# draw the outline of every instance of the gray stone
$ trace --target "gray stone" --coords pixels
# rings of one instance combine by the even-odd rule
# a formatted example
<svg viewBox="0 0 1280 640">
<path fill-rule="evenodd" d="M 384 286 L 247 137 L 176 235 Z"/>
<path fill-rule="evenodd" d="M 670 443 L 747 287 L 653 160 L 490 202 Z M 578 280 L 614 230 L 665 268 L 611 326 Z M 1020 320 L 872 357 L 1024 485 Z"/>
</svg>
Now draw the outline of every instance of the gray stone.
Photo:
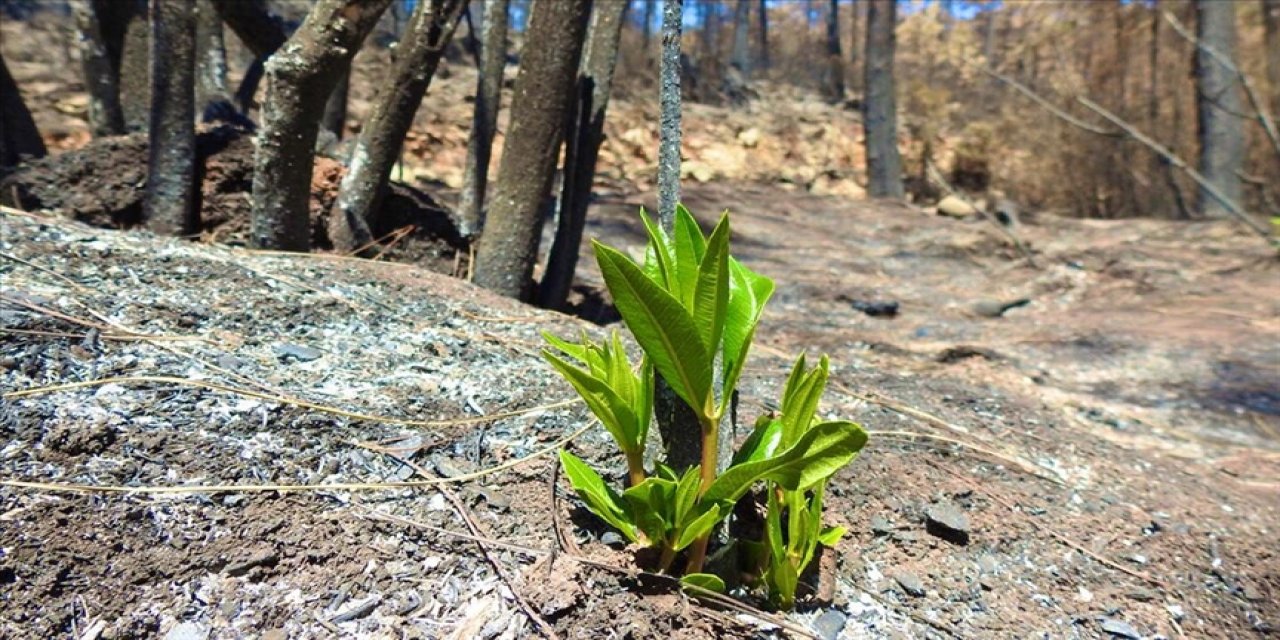
<svg viewBox="0 0 1280 640">
<path fill-rule="evenodd" d="M 821 614 L 813 623 L 813 630 L 824 640 L 836 640 L 846 624 L 847 616 L 842 612 L 836 609 L 828 609 Z"/>
<path fill-rule="evenodd" d="M 323 352 L 316 349 L 291 343 L 277 343 L 274 348 L 278 356 L 283 359 L 292 358 L 303 362 L 316 360 L 323 356 Z"/>
<path fill-rule="evenodd" d="M 1128 623 L 1122 620 L 1110 619 L 1104 619 L 1101 624 L 1103 631 L 1117 638 L 1124 638 L 1130 640 L 1141 640 L 1142 635 Z"/>
<path fill-rule="evenodd" d="M 921 579 L 915 574 L 909 571 L 901 570 L 894 574 L 894 579 L 902 588 L 907 594 L 916 597 L 920 597 L 925 595 L 925 588 Z"/>
<path fill-rule="evenodd" d="M 210 627 L 203 623 L 196 621 L 186 621 L 178 624 L 171 628 L 165 636 L 165 640 L 207 640 L 210 633 Z"/>
<path fill-rule="evenodd" d="M 926 529 L 928 533 L 944 540 L 960 545 L 967 545 L 969 541 L 969 520 L 962 510 L 950 503 L 943 503 L 929 507 L 926 511 Z"/>
<path fill-rule="evenodd" d="M 626 542 L 617 532 L 609 531 L 602 534 L 600 538 L 600 542 L 609 546 L 619 548 L 625 547 Z"/>
<path fill-rule="evenodd" d="M 870 524 L 872 533 L 876 536 L 883 536 L 891 534 L 893 532 L 894 528 L 891 522 L 882 516 L 876 515 L 871 518 Z"/>
</svg>

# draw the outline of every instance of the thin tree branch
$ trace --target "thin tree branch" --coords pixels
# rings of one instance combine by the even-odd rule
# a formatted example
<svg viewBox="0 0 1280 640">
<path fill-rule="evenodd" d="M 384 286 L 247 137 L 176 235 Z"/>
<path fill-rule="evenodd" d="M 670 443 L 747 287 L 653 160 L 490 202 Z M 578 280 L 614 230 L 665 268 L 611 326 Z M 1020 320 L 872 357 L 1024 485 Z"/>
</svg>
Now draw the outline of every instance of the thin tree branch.
<svg viewBox="0 0 1280 640">
<path fill-rule="evenodd" d="M 1122 132 L 1103 129 L 1081 120 L 1064 111 L 1021 83 L 1007 76 L 986 67 L 979 67 L 980 71 L 1004 83 L 1030 99 L 1054 115 L 1072 125 L 1091 133 L 1107 137 L 1123 137 Z"/>
<path fill-rule="evenodd" d="M 1134 127 L 1117 116 L 1086 97 L 1078 96 L 1078 101 L 1122 130 L 1135 140 L 1143 144 L 1191 177 L 1204 191 L 1214 197 L 1233 215 L 1264 238 L 1270 239 L 1271 235 L 1269 230 L 1245 211 L 1202 175 L 1169 150 L 1139 131 Z"/>
</svg>

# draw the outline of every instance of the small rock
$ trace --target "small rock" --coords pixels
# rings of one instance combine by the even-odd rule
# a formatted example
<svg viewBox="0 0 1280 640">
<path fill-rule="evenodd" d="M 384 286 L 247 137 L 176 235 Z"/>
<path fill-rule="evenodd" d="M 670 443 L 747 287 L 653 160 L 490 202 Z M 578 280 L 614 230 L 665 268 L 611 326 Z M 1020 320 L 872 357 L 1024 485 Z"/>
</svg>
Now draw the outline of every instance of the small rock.
<svg viewBox="0 0 1280 640">
<path fill-rule="evenodd" d="M 761 133 L 759 129 L 755 127 L 751 127 L 737 134 L 737 139 L 745 148 L 753 148 L 757 146 L 761 138 Z"/>
<path fill-rule="evenodd" d="M 910 571 L 902 570 L 894 573 L 894 579 L 903 589 L 907 594 L 916 597 L 921 597 L 925 595 L 925 588 L 920 578 Z"/>
<path fill-rule="evenodd" d="M 365 617 L 373 612 L 381 601 L 381 596 L 376 594 L 354 602 L 353 602 L 337 614 L 330 618 L 330 622 L 337 623 L 350 621 Z"/>
<path fill-rule="evenodd" d="M 882 516 L 877 515 L 872 517 L 870 525 L 873 535 L 878 536 L 883 536 L 891 534 L 894 529 L 892 523 Z"/>
<path fill-rule="evenodd" d="M 836 609 L 828 609 L 819 616 L 813 623 L 813 630 L 824 640 L 836 640 L 845 626 L 848 617 L 842 612 Z"/>
<path fill-rule="evenodd" d="M 622 549 L 626 544 L 625 540 L 617 533 L 609 530 L 600 536 L 600 542 L 611 547 Z"/>
<path fill-rule="evenodd" d="M 1141 602 L 1150 602 L 1159 598 L 1159 594 L 1152 590 L 1144 587 L 1134 587 L 1127 592 L 1127 598 Z"/>
<path fill-rule="evenodd" d="M 279 555 L 272 549 L 268 548 L 266 549 L 261 549 L 239 560 L 228 564 L 225 570 L 226 574 L 233 577 L 242 576 L 248 574 L 253 568 L 261 566 L 273 566 L 279 562 Z"/>
<path fill-rule="evenodd" d="M 926 529 L 928 533 L 944 540 L 960 545 L 967 545 L 969 541 L 969 522 L 967 516 L 955 505 L 947 503 L 930 506 L 926 512 Z"/>
<path fill-rule="evenodd" d="M 948 195 L 938 202 L 936 206 L 937 212 L 940 215 L 957 218 L 962 218 L 972 216 L 977 213 L 977 209 L 967 201 L 955 195 Z"/>
<path fill-rule="evenodd" d="M 210 634 L 210 630 L 209 626 L 203 623 L 195 621 L 182 622 L 173 627 L 165 636 L 165 640 L 206 640 Z"/>
<path fill-rule="evenodd" d="M 303 362 L 312 361 L 320 358 L 325 354 L 317 349 L 291 343 L 277 343 L 274 348 L 278 356 L 282 359 L 292 358 Z"/>
<path fill-rule="evenodd" d="M 971 309 L 976 315 L 988 318 L 997 318 L 1003 316 L 1008 310 L 1027 305 L 1032 301 L 1027 298 L 1022 298 L 1017 300 L 1009 301 L 991 300 L 989 299 L 977 301 L 971 305 Z"/>
<path fill-rule="evenodd" d="M 895 301 L 880 301 L 870 300 L 850 299 L 849 302 L 854 309 L 860 311 L 869 316 L 874 317 L 896 317 L 899 309 L 899 303 Z"/>
<path fill-rule="evenodd" d="M 288 640 L 287 632 L 279 628 L 275 628 L 266 631 L 260 636 L 260 640 Z"/>
<path fill-rule="evenodd" d="M 1141 640 L 1142 635 L 1128 623 L 1122 620 L 1110 619 L 1104 619 L 1101 624 L 1103 631 L 1110 634 L 1114 637 L 1123 638 L 1130 640 Z"/>
</svg>

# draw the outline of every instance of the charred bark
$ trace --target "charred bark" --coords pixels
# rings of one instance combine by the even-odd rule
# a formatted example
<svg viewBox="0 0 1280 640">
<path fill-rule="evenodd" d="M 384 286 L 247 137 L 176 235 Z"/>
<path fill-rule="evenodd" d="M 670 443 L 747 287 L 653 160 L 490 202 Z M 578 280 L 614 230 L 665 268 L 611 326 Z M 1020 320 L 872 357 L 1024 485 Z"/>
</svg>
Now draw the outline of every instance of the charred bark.
<svg viewBox="0 0 1280 640">
<path fill-rule="evenodd" d="M 900 155 L 897 145 L 897 130 L 894 70 L 896 11 L 896 0 L 868 0 L 868 5 L 864 84 L 866 95 L 863 105 L 868 182 L 867 191 L 871 197 L 901 198 L 904 194 Z"/>
<path fill-rule="evenodd" d="M 760 65 L 762 69 L 768 69 L 770 66 L 769 33 L 768 11 L 767 0 L 759 0 L 758 11 L 758 16 L 760 25 L 759 34 L 759 55 Z"/>
<path fill-rule="evenodd" d="M 95 137 L 122 135 L 126 130 L 118 83 L 118 66 L 119 42 L 113 47 L 104 28 L 103 20 L 111 17 L 101 15 L 104 11 L 100 0 L 74 0 L 72 5 L 84 79 L 89 96 L 88 112 L 91 133 Z"/>
<path fill-rule="evenodd" d="M 267 89 L 262 111 L 262 125 L 255 162 L 251 232 L 253 246 L 260 248 L 306 251 L 310 250 L 309 197 L 314 159 L 313 152 L 324 103 L 363 41 L 391 0 L 320 0 L 312 9 L 299 29 L 266 64 Z"/>
<path fill-rule="evenodd" d="M 604 138 L 604 126 L 626 3 L 598 3 L 593 10 L 578 81 L 578 105 L 575 129 L 566 134 L 566 158 L 557 231 L 539 289 L 539 305 L 545 308 L 562 309 L 567 301 L 576 268 L 599 150 Z"/>
<path fill-rule="evenodd" d="M 1200 143 L 1199 172 L 1231 202 L 1242 203 L 1243 187 L 1238 173 L 1243 169 L 1244 140 L 1242 120 L 1236 115 L 1243 111 L 1236 74 L 1203 49 L 1198 47 L 1195 58 L 1197 87 L 1198 132 Z M 1205 45 L 1231 60 L 1235 59 L 1235 3 L 1204 0 L 1198 0 L 1197 38 Z M 1201 187 L 1197 200 L 1197 209 L 1204 216 L 1221 217 L 1230 213 L 1219 199 Z"/>
<path fill-rule="evenodd" d="M 471 131 L 468 140 L 468 150 L 458 211 L 462 233 L 467 237 L 478 234 L 483 225 L 483 216 L 492 146 L 500 104 L 504 69 L 506 65 L 509 0 L 491 0 L 482 3 L 481 28 L 481 53 L 482 63 L 478 70 L 477 84 Z"/>
<path fill-rule="evenodd" d="M 659 78 L 660 118 L 659 126 L 660 130 L 658 165 L 659 216 L 662 226 L 670 233 L 673 228 L 676 207 L 680 197 L 681 139 L 681 43 L 683 22 L 683 0 L 666 0 L 663 5 L 662 44 Z"/>
<path fill-rule="evenodd" d="M 526 300 L 530 298 L 532 270 L 537 257 L 541 222 L 539 207 L 549 190 L 556 167 L 564 122 L 572 106 L 574 84 L 591 4 L 590 0 L 556 0 L 551 2 L 539 1 L 533 4 L 520 70 L 516 80 L 511 110 L 511 123 L 506 137 L 490 212 L 479 246 L 475 271 L 475 282 L 501 294 Z"/>
<path fill-rule="evenodd" d="M 197 111 L 204 121 L 225 120 L 235 114 L 231 104 L 227 80 L 227 62 L 222 19 L 213 7 L 211 0 L 196 0 L 196 97 Z"/>
<path fill-rule="evenodd" d="M 263 75 L 266 60 L 288 40 L 290 29 L 283 18 L 271 12 L 265 0 L 210 0 L 216 11 L 244 45 L 254 54 L 255 58 L 242 79 L 235 93 L 235 102 L 242 113 L 248 113 L 252 106 L 253 99 Z"/>
<path fill-rule="evenodd" d="M 826 50 L 828 61 L 827 76 L 828 74 L 827 88 L 830 99 L 835 102 L 843 101 L 845 91 L 844 78 L 844 69 L 841 49 L 839 25 L 838 0 L 830 0 L 826 26 L 827 27 Z"/>
<path fill-rule="evenodd" d="M 110 4 L 120 20 L 123 31 L 121 51 L 117 66 L 120 98 L 126 129 L 139 132 L 148 130 L 148 118 L 150 111 L 150 27 L 148 19 L 148 0 L 101 0 Z"/>
<path fill-rule="evenodd" d="M 321 129 L 331 134 L 335 141 L 343 139 L 348 111 L 348 102 L 351 72 L 348 67 L 347 73 L 343 73 L 327 100 L 321 122 Z"/>
<path fill-rule="evenodd" d="M 738 0 L 735 8 L 734 37 L 730 64 L 738 69 L 744 79 L 749 78 L 751 69 L 749 43 L 750 19 L 750 0 Z"/>
<path fill-rule="evenodd" d="M 34 121 L 2 56 L 0 56 L 0 167 L 14 166 L 26 159 L 39 158 L 46 155 L 45 146 Z"/>
<path fill-rule="evenodd" d="M 152 87 L 150 92 L 152 103 L 149 119 L 149 156 L 144 217 L 148 228 L 157 233 L 167 235 L 187 235 L 198 230 L 198 211 L 195 205 L 195 133 L 194 124 L 196 24 L 195 0 L 151 0 Z"/>
<path fill-rule="evenodd" d="M 419 0 L 397 50 L 397 55 L 371 113 L 364 124 L 352 150 L 349 169 L 342 179 L 340 190 L 329 217 L 329 235 L 336 249 L 347 252 L 362 248 L 372 242 L 368 221 L 380 203 L 407 131 L 457 25 L 465 2 L 461 0 Z"/>
</svg>

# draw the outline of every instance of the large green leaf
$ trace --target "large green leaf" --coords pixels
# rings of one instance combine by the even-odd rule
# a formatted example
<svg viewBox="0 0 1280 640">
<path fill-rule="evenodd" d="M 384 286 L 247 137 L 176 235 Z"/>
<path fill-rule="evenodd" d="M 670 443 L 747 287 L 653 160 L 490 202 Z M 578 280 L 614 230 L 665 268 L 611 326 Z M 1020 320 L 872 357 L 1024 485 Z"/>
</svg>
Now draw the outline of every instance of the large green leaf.
<svg viewBox="0 0 1280 640">
<path fill-rule="evenodd" d="M 675 259 L 675 283 L 669 283 L 668 290 L 679 298 L 684 306 L 692 312 L 694 306 L 694 295 L 697 283 L 699 268 L 706 250 L 706 241 L 698 224 L 691 214 L 682 206 L 677 206 L 673 229 L 673 247 Z"/>
<path fill-rule="evenodd" d="M 674 548 L 678 551 L 682 550 L 698 539 L 709 533 L 723 517 L 722 511 L 719 506 L 712 506 L 692 521 L 681 528 Z"/>
<path fill-rule="evenodd" d="M 606 382 L 573 365 L 549 351 L 543 350 L 543 356 L 578 392 L 593 413 L 614 438 L 620 448 L 625 452 L 642 448 L 644 444 L 636 432 L 637 419 L 628 401 L 619 396 Z"/>
<path fill-rule="evenodd" d="M 708 241 L 702 263 L 698 267 L 695 291 L 693 298 L 692 312 L 704 347 L 709 354 L 715 354 L 719 348 L 726 320 L 728 299 L 730 288 L 728 262 L 728 242 L 730 230 L 727 214 L 719 222 Z"/>
<path fill-rule="evenodd" d="M 665 233 L 659 226 L 654 223 L 645 210 L 641 207 L 640 216 L 649 239 L 646 249 L 644 271 L 657 283 L 669 292 L 674 288 L 675 272 L 675 254 Z M 661 278 L 652 278 L 656 274 Z"/>
<path fill-rule="evenodd" d="M 627 516 L 620 498 L 604 481 L 602 477 L 588 466 L 584 461 L 565 450 L 561 450 L 559 456 L 566 475 L 577 493 L 590 511 L 618 530 L 629 540 L 633 542 L 639 541 L 634 524 Z"/>
<path fill-rule="evenodd" d="M 791 491 L 804 489 L 828 478 L 851 461 L 866 442 L 867 436 L 861 427 L 851 422 L 836 421 L 818 424 L 807 432 L 790 448 L 767 459 L 732 466 L 717 478 L 703 495 L 703 503 L 736 502 L 757 480 L 768 479 Z"/>
<path fill-rule="evenodd" d="M 723 378 L 724 402 L 728 401 L 740 375 L 764 307 L 773 292 L 774 286 L 770 279 L 750 271 L 735 259 L 729 258 L 730 286 L 723 340 L 723 357 L 724 369 Z"/>
<path fill-rule="evenodd" d="M 598 263 L 614 302 L 628 327 L 657 370 L 677 394 L 697 412 L 707 406 L 712 384 L 711 360 L 702 345 L 693 319 L 680 303 L 646 276 L 632 261 L 618 251 L 596 242 L 595 246 Z"/>
</svg>

